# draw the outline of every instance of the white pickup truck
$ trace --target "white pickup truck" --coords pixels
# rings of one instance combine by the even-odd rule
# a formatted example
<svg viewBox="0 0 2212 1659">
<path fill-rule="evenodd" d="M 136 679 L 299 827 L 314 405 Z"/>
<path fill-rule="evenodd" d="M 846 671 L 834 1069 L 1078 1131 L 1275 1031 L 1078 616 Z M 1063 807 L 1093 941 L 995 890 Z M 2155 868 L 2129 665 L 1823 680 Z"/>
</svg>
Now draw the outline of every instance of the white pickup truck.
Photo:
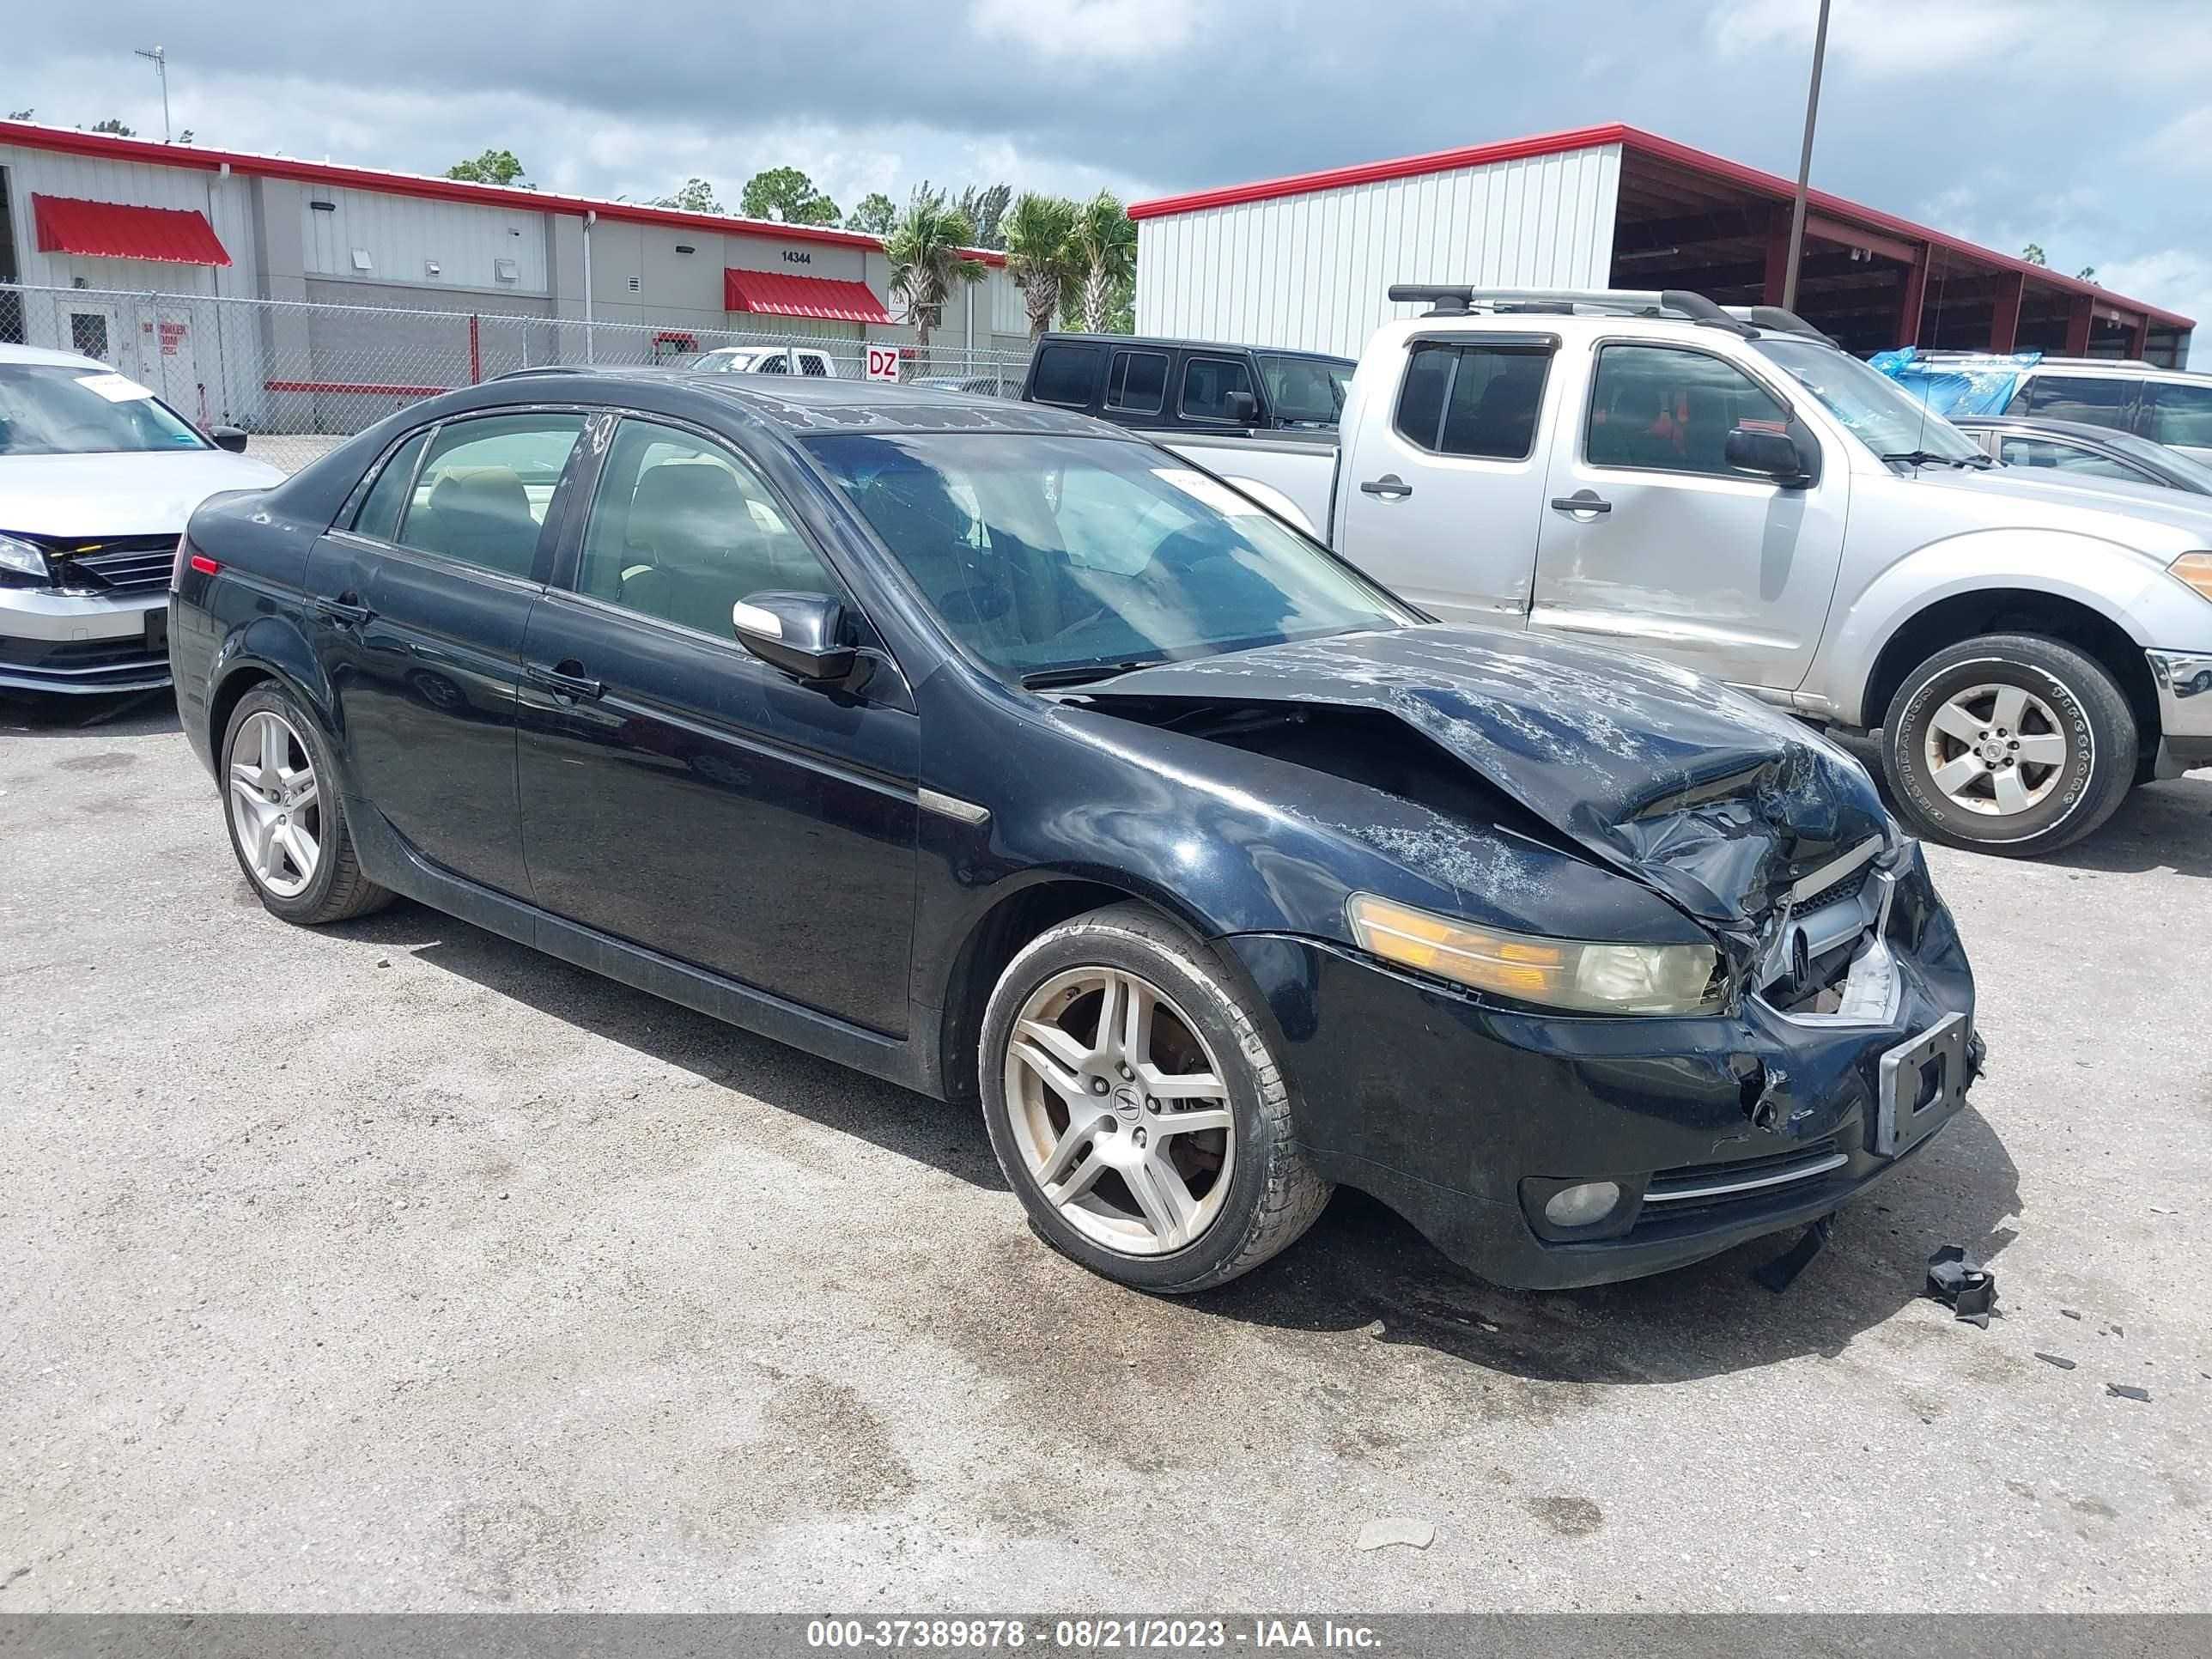
<svg viewBox="0 0 2212 1659">
<path fill-rule="evenodd" d="M 2212 763 L 2212 511 L 2175 492 L 2100 480 L 2062 483 L 1995 464 L 1971 441 L 1787 311 L 1724 309 L 1693 293 L 1391 290 L 1433 309 L 1374 334 L 1354 376 L 1335 442 L 1279 437 L 1164 437 L 1169 447 L 1319 535 L 1350 560 L 1441 619 L 1593 636 L 1708 673 L 1824 726 L 1878 729 L 1892 798 L 1915 831 L 1937 840 L 2020 856 L 2055 851 L 2095 830 L 2135 784 Z"/>
</svg>

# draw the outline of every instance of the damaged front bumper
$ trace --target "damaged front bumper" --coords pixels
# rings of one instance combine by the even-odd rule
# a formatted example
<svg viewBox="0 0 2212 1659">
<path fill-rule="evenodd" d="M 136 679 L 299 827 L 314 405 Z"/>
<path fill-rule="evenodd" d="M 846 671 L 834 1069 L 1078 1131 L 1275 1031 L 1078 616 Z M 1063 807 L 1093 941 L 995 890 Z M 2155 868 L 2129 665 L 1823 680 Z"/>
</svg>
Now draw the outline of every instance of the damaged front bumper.
<svg viewBox="0 0 2212 1659">
<path fill-rule="evenodd" d="M 1729 1013 L 1691 1018 L 1574 1017 L 1510 1006 L 1389 967 L 1344 946 L 1276 934 L 1227 939 L 1269 1003 L 1285 1040 L 1304 1139 L 1328 1176 L 1388 1202 L 1462 1265 L 1499 1284 L 1533 1288 L 1597 1284 L 1659 1272 L 1831 1212 L 1923 1146 L 1959 1111 L 1980 1062 L 1970 965 L 1916 846 L 1909 843 L 1826 878 L 1771 918 L 1753 985 Z M 1590 1224 L 1560 1228 L 1546 1220 L 1546 1203 L 1565 1187 L 1610 1182 L 1620 1198 Z"/>
</svg>

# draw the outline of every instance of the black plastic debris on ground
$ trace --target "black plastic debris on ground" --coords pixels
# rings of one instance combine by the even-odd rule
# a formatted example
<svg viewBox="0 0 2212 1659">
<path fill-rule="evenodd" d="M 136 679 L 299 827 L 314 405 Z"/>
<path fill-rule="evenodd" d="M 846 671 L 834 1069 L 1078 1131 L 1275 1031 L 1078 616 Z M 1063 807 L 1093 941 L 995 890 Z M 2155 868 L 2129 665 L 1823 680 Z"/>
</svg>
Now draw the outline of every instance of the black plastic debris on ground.
<svg viewBox="0 0 2212 1659">
<path fill-rule="evenodd" d="M 1968 1260 L 1961 1246 L 1944 1246 L 1934 1252 L 1929 1259 L 1924 1294 L 1953 1308 L 1956 1319 L 1985 1329 L 1996 1297 L 1995 1275 L 1979 1264 Z"/>
<path fill-rule="evenodd" d="M 1823 1216 L 1809 1224 L 1796 1243 L 1784 1254 L 1754 1269 L 1752 1276 L 1759 1284 L 1777 1295 L 1785 1291 L 1826 1243 L 1832 1228 L 1832 1216 Z"/>
<path fill-rule="evenodd" d="M 2108 1382 L 2106 1386 L 2107 1394 L 2112 1396 L 2144 1403 L 2149 1402 L 2152 1397 L 2148 1390 L 2136 1386 Z"/>
<path fill-rule="evenodd" d="M 2034 1351 L 2034 1357 L 2063 1370 L 2071 1370 L 2076 1368 L 2077 1361 L 2044 1351 Z"/>
</svg>

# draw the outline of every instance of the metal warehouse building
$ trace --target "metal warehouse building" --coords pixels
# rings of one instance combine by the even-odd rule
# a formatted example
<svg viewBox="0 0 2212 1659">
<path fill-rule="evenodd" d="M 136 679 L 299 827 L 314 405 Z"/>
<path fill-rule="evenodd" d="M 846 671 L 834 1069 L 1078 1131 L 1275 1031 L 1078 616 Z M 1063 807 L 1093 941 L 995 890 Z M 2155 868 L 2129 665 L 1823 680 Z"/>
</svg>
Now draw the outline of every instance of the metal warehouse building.
<svg viewBox="0 0 2212 1659">
<path fill-rule="evenodd" d="M 916 333 L 896 319 L 883 244 L 868 235 L 264 155 L 121 138 L 29 123 L 0 122 L 0 339 L 76 349 L 110 362 L 198 418 L 274 432 L 352 432 L 410 399 L 534 362 L 671 361 L 736 340 L 823 338 L 855 374 L 862 339 L 909 343 Z M 1000 254 L 981 250 L 988 276 L 948 304 L 934 337 L 946 373 L 1027 358 L 1027 318 Z"/>
<path fill-rule="evenodd" d="M 1237 185 L 1134 204 L 1140 252 L 1135 319 L 1139 332 L 1237 341 L 1356 355 L 1374 326 L 1415 310 L 1384 299 L 1392 283 L 1465 283 L 1496 287 L 1692 289 L 1726 304 L 1782 303 L 1794 190 L 1792 181 L 1621 125 L 1613 125 Z M 2185 364 L 2192 319 L 1819 191 L 1810 192 L 1796 309 L 1860 354 L 1913 343 L 1926 348 L 2021 349 Z"/>
</svg>

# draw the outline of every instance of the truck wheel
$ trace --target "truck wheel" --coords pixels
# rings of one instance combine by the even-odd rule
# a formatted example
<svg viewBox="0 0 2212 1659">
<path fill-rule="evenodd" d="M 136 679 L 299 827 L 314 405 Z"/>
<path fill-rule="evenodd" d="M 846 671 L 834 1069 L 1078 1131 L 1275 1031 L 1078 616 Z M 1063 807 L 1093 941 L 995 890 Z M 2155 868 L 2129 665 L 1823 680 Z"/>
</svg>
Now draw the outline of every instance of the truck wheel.
<svg viewBox="0 0 2212 1659">
<path fill-rule="evenodd" d="M 1041 934 L 1010 962 L 989 999 L 981 1034 L 979 1081 L 994 1152 L 1036 1231 L 1058 1249 L 1099 1274 L 1145 1291 L 1181 1295 L 1224 1283 L 1264 1262 L 1300 1237 L 1320 1213 L 1333 1190 L 1297 1139 L 1286 1085 L 1258 1008 L 1207 945 L 1145 906 L 1124 902 L 1078 917 Z"/>
<path fill-rule="evenodd" d="M 2054 852 L 2087 836 L 2113 813 L 2132 785 L 2137 763 L 2137 727 L 2126 698 L 2106 670 L 2080 650 L 2046 637 L 2006 634 L 1983 636 L 1943 650 L 1915 668 L 1898 690 L 1886 714 L 1881 747 L 1885 774 L 1900 814 L 1916 832 L 1931 840 L 2008 856 L 2029 857 Z"/>
</svg>

